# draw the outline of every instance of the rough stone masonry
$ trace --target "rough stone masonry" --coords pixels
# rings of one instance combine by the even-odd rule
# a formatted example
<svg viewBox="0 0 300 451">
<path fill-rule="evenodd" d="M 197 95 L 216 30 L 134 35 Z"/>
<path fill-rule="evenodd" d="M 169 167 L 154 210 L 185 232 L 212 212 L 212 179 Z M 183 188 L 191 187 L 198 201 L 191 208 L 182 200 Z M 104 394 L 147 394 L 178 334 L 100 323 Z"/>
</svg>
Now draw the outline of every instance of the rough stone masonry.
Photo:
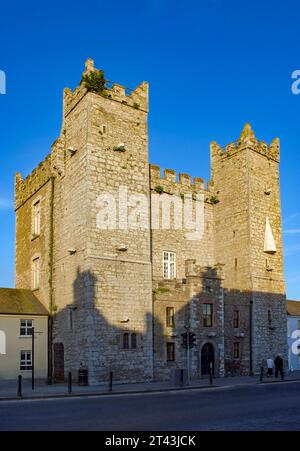
<svg viewBox="0 0 300 451">
<path fill-rule="evenodd" d="M 258 370 L 262 359 L 280 353 L 286 356 L 286 300 L 283 273 L 282 236 L 279 182 L 279 142 L 277 138 L 269 145 L 257 140 L 248 123 L 237 141 L 224 147 L 211 143 L 211 180 L 205 185 L 202 178 L 193 178 L 166 168 L 162 176 L 159 166 L 149 165 L 147 120 L 148 112 L 148 84 L 144 82 L 129 93 L 122 85 L 114 84 L 101 93 L 88 89 L 83 79 L 74 91 L 64 90 L 62 129 L 48 156 L 26 179 L 16 174 L 15 187 L 16 230 L 16 287 L 31 289 L 50 311 L 51 323 L 49 342 L 49 376 L 62 380 L 70 370 L 75 376 L 80 368 L 87 369 L 90 384 L 107 383 L 111 371 L 116 381 L 137 381 L 170 379 L 175 369 L 188 368 L 192 378 L 208 375 L 210 367 L 216 375 L 253 373 Z M 185 227 L 151 228 L 151 212 L 153 208 L 153 195 L 180 200 L 184 203 L 190 199 L 194 210 L 200 194 L 204 203 L 203 213 L 204 217 L 203 233 L 197 240 L 188 240 Z M 115 207 L 118 211 L 127 208 L 119 196 L 120 188 L 125 188 L 139 206 L 139 213 L 150 219 L 148 226 L 98 228 L 99 196 L 104 195 L 117 200 Z M 194 335 L 192 346 L 189 350 L 182 346 L 183 335 L 187 331 Z M 84 77 L 99 73 L 90 58 L 86 63 Z M 175 208 L 171 205 L 170 212 L 172 224 Z M 132 214 L 136 206 L 130 205 L 128 214 Z M 35 232 L 38 214 L 39 231 Z"/>
</svg>

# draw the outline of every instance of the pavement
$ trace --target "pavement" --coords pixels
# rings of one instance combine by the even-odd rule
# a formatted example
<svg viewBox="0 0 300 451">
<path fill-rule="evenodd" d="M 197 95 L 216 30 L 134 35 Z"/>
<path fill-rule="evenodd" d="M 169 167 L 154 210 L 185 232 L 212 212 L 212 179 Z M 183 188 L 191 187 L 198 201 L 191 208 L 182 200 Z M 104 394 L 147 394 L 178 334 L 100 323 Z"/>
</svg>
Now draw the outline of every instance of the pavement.
<svg viewBox="0 0 300 451">
<path fill-rule="evenodd" d="M 114 431 L 114 436 L 118 437 L 115 431 L 126 431 L 126 437 L 132 437 L 128 431 L 279 431 L 300 431 L 300 381 L 289 380 L 285 382 L 247 383 L 199 389 L 193 386 L 189 390 L 132 393 L 128 392 L 106 396 L 66 397 L 47 399 L 31 399 L 0 402 L 0 431 L 38 431 L 42 430 L 55 431 L 106 431 L 106 437 L 113 437 L 108 431 Z"/>
<path fill-rule="evenodd" d="M 86 396 L 97 395 L 107 395 L 127 393 L 137 393 L 186 390 L 196 389 L 203 389 L 219 387 L 230 387 L 254 385 L 261 384 L 279 383 L 282 381 L 273 377 L 265 378 L 261 383 L 258 376 L 237 376 L 233 377 L 214 378 L 211 386 L 208 379 L 203 379 L 192 380 L 190 384 L 182 387 L 173 385 L 169 381 L 159 382 L 129 383 L 114 383 L 111 392 L 107 385 L 91 386 L 80 386 L 77 384 L 72 384 L 72 392 L 68 394 L 68 388 L 67 384 L 59 383 L 48 385 L 42 380 L 35 381 L 35 389 L 32 391 L 30 379 L 23 379 L 22 386 L 22 399 L 38 399 Z M 17 395 L 17 380 L 0 380 L 0 401 L 21 399 Z M 300 380 L 300 372 L 295 372 L 286 375 L 285 381 L 293 381 Z"/>
</svg>

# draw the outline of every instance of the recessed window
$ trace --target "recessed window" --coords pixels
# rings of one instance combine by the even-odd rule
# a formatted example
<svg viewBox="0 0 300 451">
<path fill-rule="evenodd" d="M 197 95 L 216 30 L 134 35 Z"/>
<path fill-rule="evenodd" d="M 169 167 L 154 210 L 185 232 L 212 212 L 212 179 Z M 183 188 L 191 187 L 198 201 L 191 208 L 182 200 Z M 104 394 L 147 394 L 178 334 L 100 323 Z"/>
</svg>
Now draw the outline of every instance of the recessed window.
<svg viewBox="0 0 300 451">
<path fill-rule="evenodd" d="M 124 333 L 123 336 L 123 349 L 129 349 L 129 335 L 128 333 Z"/>
<path fill-rule="evenodd" d="M 40 284 L 40 258 L 35 258 L 33 261 L 33 289 L 38 289 Z"/>
<path fill-rule="evenodd" d="M 239 315 L 239 310 L 235 310 L 234 312 L 233 319 L 234 324 L 234 328 L 239 328 L 239 324 L 240 320 Z"/>
<path fill-rule="evenodd" d="M 174 307 L 167 307 L 166 310 L 166 323 L 167 327 L 174 327 L 175 325 L 175 311 Z"/>
<path fill-rule="evenodd" d="M 24 320 L 20 320 L 20 336 L 31 336 L 32 334 L 32 320 L 26 319 Z"/>
<path fill-rule="evenodd" d="M 33 235 L 36 236 L 40 235 L 41 216 L 40 203 L 40 201 L 37 201 L 33 206 Z"/>
<path fill-rule="evenodd" d="M 235 269 L 237 269 L 238 263 L 237 257 L 236 259 L 235 257 L 234 264 Z"/>
<path fill-rule="evenodd" d="M 132 349 L 136 349 L 137 347 L 137 337 L 136 333 L 132 333 L 131 336 L 131 347 Z"/>
<path fill-rule="evenodd" d="M 206 303 L 202 305 L 203 319 L 203 326 L 206 327 L 212 327 L 213 321 L 213 305 L 211 304 Z"/>
<path fill-rule="evenodd" d="M 168 342 L 166 345 L 167 356 L 167 360 L 168 362 L 172 362 L 175 361 L 175 343 L 173 342 Z"/>
<path fill-rule="evenodd" d="M 271 310 L 268 310 L 268 323 L 271 324 L 272 322 L 272 315 Z"/>
<path fill-rule="evenodd" d="M 236 359 L 240 358 L 240 342 L 234 342 L 234 358 Z"/>
<path fill-rule="evenodd" d="M 106 134 L 107 130 L 107 127 L 104 123 L 102 126 L 102 133 L 103 135 Z"/>
<path fill-rule="evenodd" d="M 31 351 L 21 351 L 20 356 L 20 370 L 32 370 L 32 355 Z"/>
<path fill-rule="evenodd" d="M 163 254 L 163 274 L 164 278 L 169 279 L 174 279 L 176 276 L 176 255 L 174 252 L 164 251 Z"/>
</svg>

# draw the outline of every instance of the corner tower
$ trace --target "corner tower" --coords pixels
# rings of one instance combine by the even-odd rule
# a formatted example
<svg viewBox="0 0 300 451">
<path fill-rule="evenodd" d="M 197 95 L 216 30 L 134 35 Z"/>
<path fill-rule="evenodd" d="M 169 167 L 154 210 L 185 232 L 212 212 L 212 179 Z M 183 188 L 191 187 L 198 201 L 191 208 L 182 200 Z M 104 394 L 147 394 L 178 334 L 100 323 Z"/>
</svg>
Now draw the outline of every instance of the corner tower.
<svg viewBox="0 0 300 451">
<path fill-rule="evenodd" d="M 16 286 L 35 289 L 36 296 L 49 307 L 53 321 L 53 332 L 50 343 L 49 376 L 53 370 L 55 379 L 63 379 L 70 370 L 75 376 L 81 366 L 88 370 L 90 384 L 96 384 L 107 381 L 111 371 L 115 380 L 134 381 L 150 379 L 153 373 L 152 320 L 152 287 L 150 246 L 148 134 L 147 126 L 148 106 L 148 84 L 144 82 L 134 90 L 127 90 L 123 86 L 105 81 L 103 72 L 96 69 L 91 58 L 86 63 L 80 85 L 73 91 L 64 89 L 62 134 L 54 143 L 50 154 L 26 179 L 16 176 Z M 38 213 L 39 231 L 33 234 L 35 218 Z M 34 213 L 35 204 L 39 209 Z"/>
<path fill-rule="evenodd" d="M 283 274 L 282 234 L 279 177 L 279 162 L 280 152 L 278 139 L 274 139 L 269 146 L 264 142 L 257 140 L 251 128 L 250 124 L 246 124 L 238 141 L 222 148 L 216 143 L 211 143 L 211 176 L 219 201 L 215 208 L 214 220 L 215 228 L 215 256 L 217 261 L 225 264 L 225 312 L 227 351 L 228 359 L 233 353 L 232 344 L 236 339 L 237 332 L 233 327 L 234 310 L 240 310 L 242 314 L 240 323 L 243 333 L 241 352 L 243 353 L 244 365 L 251 371 L 258 368 L 262 359 L 277 353 L 286 354 L 286 325 L 285 284 Z M 245 344 L 249 342 L 249 347 Z"/>
</svg>

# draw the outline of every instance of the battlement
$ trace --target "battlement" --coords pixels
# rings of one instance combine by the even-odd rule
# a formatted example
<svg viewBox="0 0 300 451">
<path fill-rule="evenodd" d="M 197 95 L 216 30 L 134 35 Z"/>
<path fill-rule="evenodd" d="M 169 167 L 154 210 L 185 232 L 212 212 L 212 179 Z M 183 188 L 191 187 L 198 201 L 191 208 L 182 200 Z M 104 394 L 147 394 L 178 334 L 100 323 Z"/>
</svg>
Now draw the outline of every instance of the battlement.
<svg viewBox="0 0 300 451">
<path fill-rule="evenodd" d="M 15 209 L 16 209 L 48 181 L 52 174 L 52 155 L 48 154 L 44 160 L 25 178 L 23 179 L 20 173 L 16 173 L 15 178 Z"/>
<path fill-rule="evenodd" d="M 95 93 L 107 99 L 121 103 L 142 111 L 148 112 L 148 82 L 142 82 L 137 88 L 133 89 L 127 88 L 117 83 L 112 82 L 108 80 L 105 80 L 105 90 L 101 94 Z M 82 78 L 79 85 L 73 92 L 68 88 L 64 88 L 64 117 L 66 117 L 69 113 L 84 96 L 89 92 L 84 83 Z M 92 73 L 93 72 L 102 72 L 94 67 L 94 62 L 92 59 L 88 59 L 85 63 L 85 70 L 82 75 L 83 77 Z"/>
<path fill-rule="evenodd" d="M 244 128 L 238 141 L 229 144 L 224 147 L 222 147 L 215 142 L 212 142 L 210 146 L 211 154 L 211 159 L 219 159 L 217 158 L 225 159 L 232 156 L 247 147 L 251 148 L 255 151 L 268 158 L 279 162 L 280 156 L 280 143 L 278 138 L 275 138 L 269 146 L 263 141 L 259 141 L 255 136 L 250 124 L 247 123 Z"/>
<path fill-rule="evenodd" d="M 171 194 L 184 194 L 206 192 L 212 193 L 214 191 L 212 182 L 207 182 L 206 187 L 203 178 L 195 177 L 193 178 L 189 175 L 184 173 L 180 173 L 177 175 L 175 170 L 169 169 L 165 169 L 163 172 L 163 176 L 161 176 L 161 167 L 150 163 L 150 169 L 151 189 L 155 191 L 161 188 L 165 192 Z"/>
</svg>

